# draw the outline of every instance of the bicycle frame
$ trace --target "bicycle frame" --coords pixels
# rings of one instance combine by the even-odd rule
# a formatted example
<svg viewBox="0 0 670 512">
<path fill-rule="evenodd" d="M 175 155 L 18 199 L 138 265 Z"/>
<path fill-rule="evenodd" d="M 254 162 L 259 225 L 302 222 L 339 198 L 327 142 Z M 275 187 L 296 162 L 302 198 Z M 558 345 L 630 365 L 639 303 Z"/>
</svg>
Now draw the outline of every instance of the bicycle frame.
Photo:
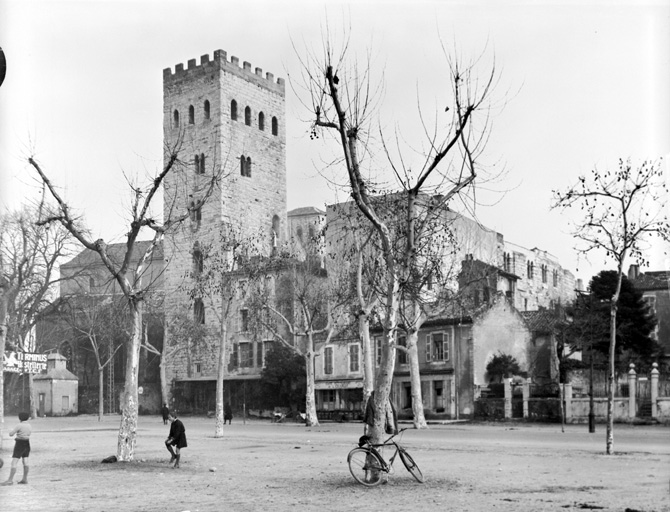
<svg viewBox="0 0 670 512">
<path fill-rule="evenodd" d="M 392 439 L 398 436 L 407 429 L 406 428 L 400 430 L 386 439 L 382 444 L 373 444 L 368 441 L 366 445 L 369 450 L 377 455 L 385 467 L 379 468 L 387 473 L 391 472 L 393 464 L 400 450 L 400 445 Z M 391 457 L 387 461 L 377 448 L 382 447 L 393 446 L 395 451 Z"/>
</svg>

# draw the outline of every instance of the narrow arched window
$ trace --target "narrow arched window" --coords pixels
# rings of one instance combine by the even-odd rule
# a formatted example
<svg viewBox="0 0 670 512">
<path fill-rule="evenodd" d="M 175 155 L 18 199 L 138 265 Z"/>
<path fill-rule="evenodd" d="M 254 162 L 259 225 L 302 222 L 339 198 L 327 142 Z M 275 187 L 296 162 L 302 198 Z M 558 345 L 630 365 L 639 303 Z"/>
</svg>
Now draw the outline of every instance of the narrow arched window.
<svg viewBox="0 0 670 512">
<path fill-rule="evenodd" d="M 190 105 L 189 108 L 189 124 L 194 124 L 195 110 L 193 105 Z"/>
<path fill-rule="evenodd" d="M 274 215 L 272 219 L 272 228 L 271 235 L 272 235 L 271 239 L 272 243 L 271 247 L 274 249 L 278 246 L 278 241 L 280 234 L 280 219 L 278 215 Z"/>
<path fill-rule="evenodd" d="M 251 170 L 252 166 L 252 162 L 250 157 L 247 157 L 246 160 L 246 175 L 247 177 L 251 177 L 252 173 Z"/>
<path fill-rule="evenodd" d="M 245 123 L 247 126 L 251 126 L 251 110 L 249 106 L 245 107 Z"/>
<path fill-rule="evenodd" d="M 179 126 L 179 114 L 178 110 L 175 109 L 173 113 L 173 126 L 174 128 L 178 128 Z"/>
<path fill-rule="evenodd" d="M 199 155 L 196 154 L 194 158 L 194 169 L 196 174 L 198 174 L 200 171 L 200 159 Z"/>
<path fill-rule="evenodd" d="M 199 225 L 200 222 L 202 218 L 201 209 L 200 205 L 196 209 L 196 205 L 195 201 L 191 201 L 190 204 L 189 211 L 190 209 L 190 215 L 191 221 Z"/>
<path fill-rule="evenodd" d="M 210 120 L 210 104 L 209 100 L 205 100 L 204 105 L 204 118 L 208 120 L 209 118 Z"/>
<path fill-rule="evenodd" d="M 202 251 L 201 251 L 198 243 L 194 244 L 193 257 L 193 275 L 196 277 L 202 274 L 204 267 L 204 259 Z"/>
<path fill-rule="evenodd" d="M 277 118 L 273 116 L 272 121 L 272 135 L 277 136 L 278 134 L 278 123 Z"/>
<path fill-rule="evenodd" d="M 258 124 L 259 130 L 264 131 L 264 113 L 262 112 L 260 112 L 258 116 Z"/>
<path fill-rule="evenodd" d="M 205 168 L 206 170 L 205 161 L 205 157 L 204 153 L 201 153 L 200 158 L 199 174 L 205 174 Z"/>
<path fill-rule="evenodd" d="M 241 176 L 246 176 L 246 159 L 244 155 L 241 155 L 240 160 L 240 172 Z"/>
<path fill-rule="evenodd" d="M 205 324 L 205 307 L 203 302 L 201 298 L 196 298 L 194 301 L 194 322 L 197 324 Z"/>
<path fill-rule="evenodd" d="M 238 115 L 237 114 L 237 102 L 234 100 L 232 100 L 231 103 L 231 119 L 233 120 L 237 120 Z"/>
</svg>

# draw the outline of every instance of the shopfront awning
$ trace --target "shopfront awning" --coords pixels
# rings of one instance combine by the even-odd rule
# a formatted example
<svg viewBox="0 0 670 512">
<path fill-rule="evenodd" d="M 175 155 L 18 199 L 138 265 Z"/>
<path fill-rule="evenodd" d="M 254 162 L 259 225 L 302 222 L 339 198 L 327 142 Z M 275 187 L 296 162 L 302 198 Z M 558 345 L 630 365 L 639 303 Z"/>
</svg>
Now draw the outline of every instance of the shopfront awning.
<svg viewBox="0 0 670 512">
<path fill-rule="evenodd" d="M 318 390 L 346 389 L 355 389 L 363 387 L 363 381 L 360 379 L 353 380 L 347 379 L 341 379 L 337 380 L 320 381 L 315 383 L 315 389 Z"/>
</svg>

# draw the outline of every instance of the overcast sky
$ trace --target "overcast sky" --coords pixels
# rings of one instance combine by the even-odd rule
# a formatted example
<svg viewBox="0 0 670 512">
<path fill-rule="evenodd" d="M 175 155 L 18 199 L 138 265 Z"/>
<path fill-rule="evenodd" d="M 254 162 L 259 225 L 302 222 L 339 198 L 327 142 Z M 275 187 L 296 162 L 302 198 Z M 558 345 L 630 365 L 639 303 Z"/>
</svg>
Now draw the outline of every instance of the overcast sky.
<svg viewBox="0 0 670 512">
<path fill-rule="evenodd" d="M 670 154 L 670 2 L 576 2 L 434 1 L 359 2 L 277 1 L 60 1 L 0 0 L 0 42 L 8 61 L 7 77 L 0 90 L 0 208 L 13 208 L 36 195 L 34 175 L 24 160 L 33 153 L 71 204 L 82 212 L 95 235 L 118 241 L 123 233 L 128 191 L 123 177 L 156 172 L 162 165 L 162 70 L 219 49 L 287 80 L 287 163 L 289 208 L 325 205 L 345 196 L 321 177 L 323 143 L 310 141 L 306 115 L 289 83 L 300 71 L 295 49 L 320 48 L 324 26 L 350 25 L 354 49 L 373 54 L 376 79 L 385 81 L 381 109 L 392 126 L 413 130 L 417 119 L 417 96 L 424 111 L 443 104 L 441 88 L 446 84 L 446 61 L 441 44 L 455 45 L 462 56 L 494 55 L 501 78 L 498 91 L 506 106 L 493 117 L 492 135 L 482 162 L 506 169 L 506 178 L 476 211 L 480 222 L 526 248 L 540 247 L 558 257 L 562 265 L 586 281 L 605 266 L 603 256 L 578 265 L 569 231 L 569 215 L 549 210 L 552 189 L 567 187 L 591 167 L 615 166 L 619 157 L 666 159 L 666 176 Z M 660 245 L 651 250 L 652 269 L 670 268 Z"/>
</svg>

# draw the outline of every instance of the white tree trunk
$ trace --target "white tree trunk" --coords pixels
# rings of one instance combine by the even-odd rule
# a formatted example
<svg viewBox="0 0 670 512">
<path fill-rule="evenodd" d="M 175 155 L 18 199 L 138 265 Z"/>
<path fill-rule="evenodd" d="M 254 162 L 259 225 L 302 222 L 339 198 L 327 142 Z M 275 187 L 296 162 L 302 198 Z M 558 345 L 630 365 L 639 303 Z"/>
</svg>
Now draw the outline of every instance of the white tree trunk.
<svg viewBox="0 0 670 512">
<path fill-rule="evenodd" d="M 98 368 L 99 391 L 99 395 L 98 400 L 99 398 L 98 411 L 98 421 L 101 421 L 104 414 L 104 367 L 100 366 Z M 113 364 L 111 361 L 109 364 Z"/>
<path fill-rule="evenodd" d="M 308 341 L 310 345 L 305 355 L 306 371 L 306 426 L 319 426 L 319 423 L 316 410 L 315 393 L 315 382 L 313 340 L 312 340 L 311 336 L 308 336 Z"/>
<path fill-rule="evenodd" d="M 129 303 L 132 322 L 132 333 L 127 348 L 125 384 L 121 407 L 122 418 L 118 433 L 117 454 L 117 460 L 124 461 L 133 461 L 137 437 L 138 411 L 138 387 L 140 351 L 142 336 L 142 300 L 130 299 Z"/>
<path fill-rule="evenodd" d="M 413 330 L 408 333 L 407 340 L 408 357 L 410 374 L 412 404 L 413 420 L 414 428 L 419 429 L 428 428 L 425 418 L 424 412 L 419 365 L 418 346 L 418 332 Z"/>
<path fill-rule="evenodd" d="M 615 374 L 616 333 L 616 305 L 613 300 L 611 308 L 610 331 L 609 360 L 608 385 L 607 421 L 606 436 L 606 453 L 609 455 L 613 453 L 613 431 L 614 409 Z"/>
<path fill-rule="evenodd" d="M 166 404 L 170 402 L 168 402 L 168 391 L 166 373 L 166 368 L 165 353 L 161 354 L 161 359 L 159 367 L 160 375 L 161 390 L 162 404 Z"/>
<path fill-rule="evenodd" d="M 216 410 L 215 433 L 214 437 L 218 438 L 223 437 L 224 425 L 224 386 L 225 364 L 225 359 L 227 344 L 227 327 L 224 320 L 222 322 L 221 337 L 219 345 L 217 370 L 216 393 Z"/>
<path fill-rule="evenodd" d="M 363 396 L 364 412 L 367 401 L 374 388 L 374 377 L 373 354 L 373 349 L 370 337 L 369 324 L 369 317 L 367 312 L 361 312 L 359 319 L 359 334 L 361 341 L 361 348 L 363 364 Z"/>
<path fill-rule="evenodd" d="M 28 375 L 29 402 L 29 409 L 31 418 L 37 418 L 37 405 L 34 394 L 34 384 L 33 375 L 32 373 Z"/>
</svg>

